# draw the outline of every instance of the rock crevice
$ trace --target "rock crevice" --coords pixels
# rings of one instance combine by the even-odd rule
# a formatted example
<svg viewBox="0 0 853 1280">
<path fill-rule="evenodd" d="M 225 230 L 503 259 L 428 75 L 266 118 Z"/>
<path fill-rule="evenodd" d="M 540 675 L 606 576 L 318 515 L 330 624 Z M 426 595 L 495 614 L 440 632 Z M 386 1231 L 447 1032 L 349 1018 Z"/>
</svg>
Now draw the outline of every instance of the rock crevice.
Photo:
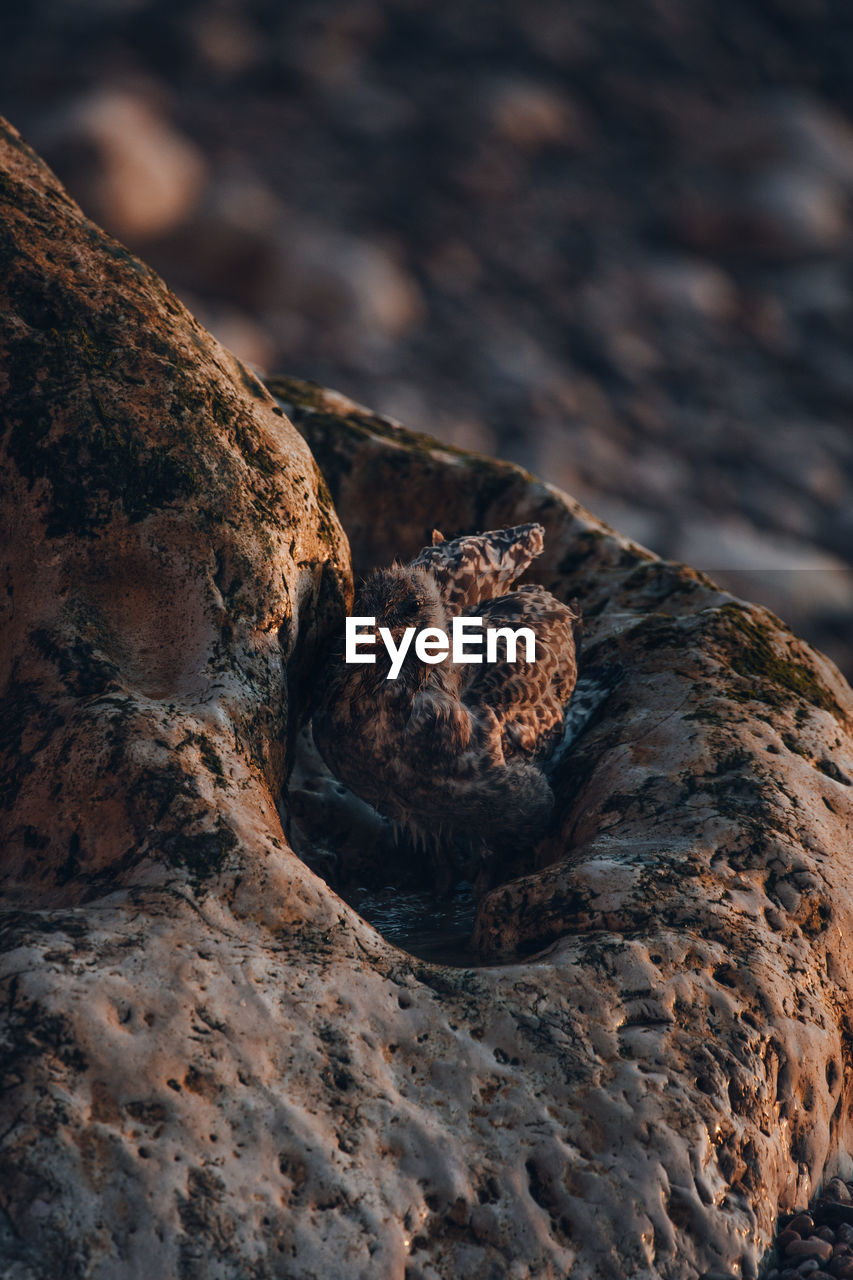
<svg viewBox="0 0 853 1280">
<path fill-rule="evenodd" d="M 804 1204 L 826 1171 L 850 1174 L 853 696 L 835 669 L 766 613 L 734 599 L 688 567 L 663 563 L 521 469 L 448 449 L 309 384 L 274 378 L 266 388 L 206 334 L 151 272 L 87 221 L 8 125 L 0 138 L 4 308 L 0 344 L 4 550 L 0 658 L 3 848 L 0 1259 L 13 1280 L 146 1277 L 472 1277 L 697 1277 L 710 1269 L 754 1277 L 779 1209 Z M 573 732 L 555 774 L 556 816 L 533 857 L 480 903 L 476 925 L 481 968 L 430 964 L 391 945 L 292 851 L 298 836 L 286 781 L 319 658 L 351 600 L 352 575 L 415 553 L 436 523 L 449 535 L 534 521 L 547 531 L 533 580 L 584 608 L 586 635 Z"/>
</svg>

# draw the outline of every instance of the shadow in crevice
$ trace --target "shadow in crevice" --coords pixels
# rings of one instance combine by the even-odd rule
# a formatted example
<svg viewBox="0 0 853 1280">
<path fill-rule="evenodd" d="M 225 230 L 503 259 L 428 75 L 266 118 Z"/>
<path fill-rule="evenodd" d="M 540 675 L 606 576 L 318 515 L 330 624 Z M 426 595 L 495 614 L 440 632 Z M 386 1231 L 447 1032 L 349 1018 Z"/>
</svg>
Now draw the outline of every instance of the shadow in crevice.
<svg viewBox="0 0 853 1280">
<path fill-rule="evenodd" d="M 544 867 L 566 853 L 553 849 L 565 814 L 561 793 L 577 766 L 571 762 L 587 729 L 593 725 L 622 671 L 594 668 L 580 677 L 568 709 L 563 739 L 547 767 L 558 795 L 550 829 L 537 844 L 500 855 L 483 848 L 478 849 L 437 831 L 427 847 L 415 843 L 408 832 L 398 829 L 343 785 L 329 770 L 315 747 L 309 723 L 298 734 L 283 816 L 291 845 L 303 861 L 391 943 L 427 962 L 468 967 L 488 963 L 473 946 L 478 907 L 485 894 Z"/>
<path fill-rule="evenodd" d="M 472 881 L 476 863 L 469 851 L 437 836 L 429 849 L 414 842 L 407 831 L 399 829 L 345 787 L 327 768 L 313 742 L 310 723 L 298 734 L 292 771 L 285 799 L 287 832 L 292 847 L 305 863 L 390 942 L 418 958 L 433 963 L 469 966 L 479 963 L 470 943 L 476 914 Z"/>
</svg>

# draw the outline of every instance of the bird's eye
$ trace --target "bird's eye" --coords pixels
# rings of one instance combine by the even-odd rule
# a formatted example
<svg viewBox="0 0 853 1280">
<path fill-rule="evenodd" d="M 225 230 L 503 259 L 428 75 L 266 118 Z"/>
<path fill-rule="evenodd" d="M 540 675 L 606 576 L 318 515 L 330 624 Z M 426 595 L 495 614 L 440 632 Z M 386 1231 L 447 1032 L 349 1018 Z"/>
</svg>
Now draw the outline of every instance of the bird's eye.
<svg viewBox="0 0 853 1280">
<path fill-rule="evenodd" d="M 411 617 L 415 615 L 421 607 L 423 602 L 415 596 L 410 596 L 402 603 L 400 612 L 405 617 Z"/>
</svg>

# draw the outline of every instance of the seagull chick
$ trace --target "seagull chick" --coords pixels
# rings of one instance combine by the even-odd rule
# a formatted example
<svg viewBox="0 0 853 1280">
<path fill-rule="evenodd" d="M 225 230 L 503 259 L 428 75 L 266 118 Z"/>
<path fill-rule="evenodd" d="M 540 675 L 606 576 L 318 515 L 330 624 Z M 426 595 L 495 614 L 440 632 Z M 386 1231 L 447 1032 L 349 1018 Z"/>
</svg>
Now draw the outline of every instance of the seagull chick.
<svg viewBox="0 0 853 1280">
<path fill-rule="evenodd" d="M 497 636 L 496 661 L 477 664 L 452 661 L 452 653 L 436 663 L 422 661 L 411 643 L 396 679 L 388 679 L 392 659 L 384 645 L 376 643 L 374 663 L 347 664 L 341 654 L 333 656 L 324 675 L 321 704 L 314 717 L 314 739 L 328 766 L 348 788 L 394 822 L 434 841 L 440 832 L 494 849 L 533 845 L 545 832 L 554 798 L 542 766 L 560 741 L 568 702 L 577 678 L 575 643 L 578 614 L 540 586 L 511 587 L 543 548 L 544 529 L 537 523 L 446 540 L 439 532 L 411 563 L 373 572 L 357 593 L 352 615 L 376 618 L 376 628 L 387 628 L 398 650 L 406 629 L 438 628 L 449 634 L 455 617 L 482 617 L 484 627 L 531 628 L 535 636 L 535 661 L 528 661 L 521 642 L 514 662 L 509 660 L 506 637 Z"/>
</svg>

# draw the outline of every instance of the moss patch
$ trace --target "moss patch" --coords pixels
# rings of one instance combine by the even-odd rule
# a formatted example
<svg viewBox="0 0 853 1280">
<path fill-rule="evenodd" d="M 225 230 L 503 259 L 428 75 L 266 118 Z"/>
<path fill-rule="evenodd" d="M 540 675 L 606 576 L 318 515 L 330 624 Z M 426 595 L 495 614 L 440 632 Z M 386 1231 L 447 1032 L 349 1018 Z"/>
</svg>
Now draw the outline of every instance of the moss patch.
<svg viewBox="0 0 853 1280">
<path fill-rule="evenodd" d="M 160 850 L 170 864 L 186 870 L 195 889 L 199 891 L 206 880 L 218 874 L 223 868 L 227 857 L 238 845 L 237 837 L 220 816 L 213 830 L 197 832 L 180 831 L 167 834 L 159 840 Z"/>
<path fill-rule="evenodd" d="M 788 654 L 781 654 L 777 648 L 783 643 L 772 624 L 764 624 L 741 606 L 733 603 L 724 605 L 717 612 L 716 638 L 725 655 L 729 668 L 747 683 L 730 685 L 728 692 L 736 701 L 760 701 L 775 707 L 787 706 L 792 697 L 840 716 L 841 710 L 832 694 L 806 663 L 793 655 L 791 642 L 787 642 Z"/>
</svg>

